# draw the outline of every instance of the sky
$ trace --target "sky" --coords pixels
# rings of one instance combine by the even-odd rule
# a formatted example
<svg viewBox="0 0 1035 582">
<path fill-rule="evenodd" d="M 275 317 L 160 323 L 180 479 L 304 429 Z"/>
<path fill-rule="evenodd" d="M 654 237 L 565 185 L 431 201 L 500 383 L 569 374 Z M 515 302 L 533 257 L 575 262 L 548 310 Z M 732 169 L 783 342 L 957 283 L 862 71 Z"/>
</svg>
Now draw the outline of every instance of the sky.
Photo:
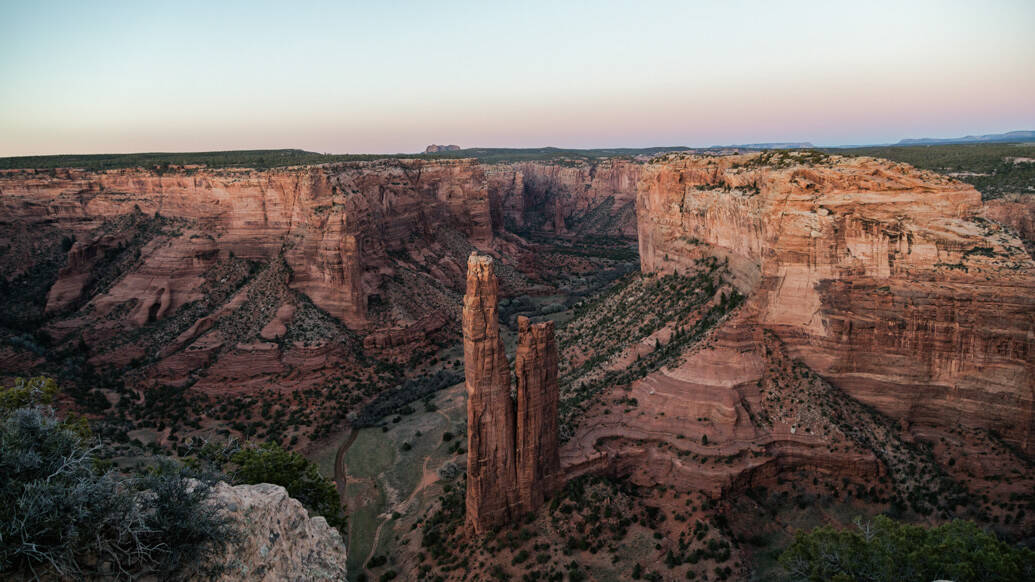
<svg viewBox="0 0 1035 582">
<path fill-rule="evenodd" d="M 808 141 L 820 145 L 885 143 L 911 137 L 947 137 L 1035 128 L 1035 0 L 706 1 L 390 1 L 112 1 L 0 0 L 0 155 L 290 148 L 332 153 L 421 152 L 428 143 L 453 143 L 468 147 L 634 147 Z"/>
</svg>

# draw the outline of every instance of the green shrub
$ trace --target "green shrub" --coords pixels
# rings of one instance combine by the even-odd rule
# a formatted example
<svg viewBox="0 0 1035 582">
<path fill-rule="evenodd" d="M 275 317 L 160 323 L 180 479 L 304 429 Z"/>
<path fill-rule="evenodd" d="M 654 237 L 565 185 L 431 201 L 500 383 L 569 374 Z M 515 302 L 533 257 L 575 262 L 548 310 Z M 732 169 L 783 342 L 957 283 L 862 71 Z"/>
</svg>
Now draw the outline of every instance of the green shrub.
<svg viewBox="0 0 1035 582">
<path fill-rule="evenodd" d="M 297 453 L 285 450 L 279 444 L 270 442 L 259 445 L 246 446 L 232 455 L 229 460 L 238 466 L 234 476 L 237 481 L 248 484 L 269 483 L 284 486 L 290 496 L 298 500 L 311 512 L 324 517 L 329 524 L 340 529 L 345 529 L 346 520 L 337 490 L 334 483 L 320 474 L 316 465 Z"/>
<path fill-rule="evenodd" d="M 991 580 L 1006 582 L 1020 582 L 1035 579 L 1035 551 L 1006 544 L 969 521 L 957 520 L 932 528 L 904 524 L 880 515 L 871 523 L 857 523 L 856 529 L 838 530 L 828 526 L 797 534 L 794 541 L 778 559 L 794 581 L 836 580 L 840 582 L 893 580 L 903 582 L 947 579 L 956 582 L 975 582 Z"/>
<path fill-rule="evenodd" d="M 58 391 L 58 386 L 54 380 L 43 376 L 29 378 L 16 378 L 13 386 L 0 389 L 0 414 L 6 415 L 19 408 L 41 405 L 51 404 Z"/>
</svg>

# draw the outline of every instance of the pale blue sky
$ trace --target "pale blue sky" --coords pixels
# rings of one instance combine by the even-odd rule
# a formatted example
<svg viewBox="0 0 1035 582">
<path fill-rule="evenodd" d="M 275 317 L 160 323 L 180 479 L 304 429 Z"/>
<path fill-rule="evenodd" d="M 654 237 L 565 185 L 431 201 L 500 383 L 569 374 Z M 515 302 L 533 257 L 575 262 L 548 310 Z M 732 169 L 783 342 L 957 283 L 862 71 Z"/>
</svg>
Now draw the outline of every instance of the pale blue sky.
<svg viewBox="0 0 1035 582">
<path fill-rule="evenodd" d="M 555 146 L 574 147 L 685 145 L 791 140 L 830 144 L 896 141 L 904 137 L 947 136 L 1035 128 L 1035 1 L 757 2 L 753 1 L 527 2 L 218 2 L 0 1 L 0 155 L 292 147 L 339 153 L 419 151 L 428 143 L 456 143 L 466 146 Z"/>
</svg>

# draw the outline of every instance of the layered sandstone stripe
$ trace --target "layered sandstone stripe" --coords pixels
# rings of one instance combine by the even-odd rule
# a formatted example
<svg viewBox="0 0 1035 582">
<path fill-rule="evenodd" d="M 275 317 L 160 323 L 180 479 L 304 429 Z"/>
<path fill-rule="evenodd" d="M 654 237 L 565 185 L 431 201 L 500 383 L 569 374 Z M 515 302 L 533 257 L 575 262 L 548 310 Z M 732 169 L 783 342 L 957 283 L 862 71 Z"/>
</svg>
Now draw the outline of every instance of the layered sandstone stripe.
<svg viewBox="0 0 1035 582">
<path fill-rule="evenodd" d="M 462 314 L 466 383 L 468 402 L 468 458 L 466 508 L 466 519 L 469 532 L 480 534 L 499 524 L 505 523 L 517 517 L 516 461 L 515 456 L 515 417 L 514 404 L 510 394 L 510 371 L 499 329 L 497 308 L 498 300 L 498 282 L 493 270 L 492 257 L 471 254 L 468 262 L 467 285 Z"/>
<path fill-rule="evenodd" d="M 135 213 L 196 221 L 194 238 L 184 237 L 167 246 L 143 248 L 142 267 L 119 280 L 94 303 L 100 317 L 126 301 L 137 300 L 132 318 L 138 325 L 173 312 L 180 306 L 200 298 L 201 273 L 229 255 L 264 262 L 283 255 L 292 273 L 289 286 L 305 294 L 319 307 L 356 330 L 370 327 L 366 297 L 377 289 L 381 278 L 391 271 L 391 257 L 438 230 L 455 230 L 476 246 L 487 247 L 494 241 L 488 191 L 482 166 L 474 160 L 385 160 L 260 170 L 244 169 L 184 169 L 162 172 L 140 168 L 103 171 L 61 169 L 48 172 L 29 170 L 0 170 L 0 223 L 46 224 L 58 226 L 81 243 L 70 251 L 68 263 L 48 296 L 47 310 L 55 313 L 79 301 L 92 269 L 108 249 L 122 242 L 111 237 L 90 241 L 90 234 L 106 220 Z"/>
<path fill-rule="evenodd" d="M 776 332 L 793 358 L 799 359 L 847 394 L 907 424 L 946 426 L 964 425 L 994 430 L 1027 455 L 1035 451 L 1035 265 L 1015 233 L 981 217 L 981 196 L 972 186 L 887 160 L 835 157 L 812 160 L 754 154 L 723 157 L 671 156 L 645 168 L 639 185 L 637 208 L 641 265 L 645 273 L 677 270 L 706 253 L 728 259 L 736 284 L 748 295 L 754 324 Z"/>
<path fill-rule="evenodd" d="M 529 319 L 523 316 L 518 318 L 519 336 L 515 360 L 517 384 L 517 471 L 519 496 L 522 507 L 525 511 L 535 511 L 556 489 L 560 465 L 558 450 L 558 354 L 554 333 L 554 322 L 531 323 Z"/>
</svg>

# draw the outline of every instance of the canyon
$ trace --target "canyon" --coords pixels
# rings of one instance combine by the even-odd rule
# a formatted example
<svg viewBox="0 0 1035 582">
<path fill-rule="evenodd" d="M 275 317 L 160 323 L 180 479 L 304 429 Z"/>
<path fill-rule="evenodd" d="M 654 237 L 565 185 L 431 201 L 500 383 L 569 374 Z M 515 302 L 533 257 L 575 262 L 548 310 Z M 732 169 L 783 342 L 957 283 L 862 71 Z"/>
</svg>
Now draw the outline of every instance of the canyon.
<svg viewBox="0 0 1035 582">
<path fill-rule="evenodd" d="M 64 405 L 119 424 L 115 430 L 175 451 L 184 435 L 220 434 L 283 441 L 314 456 L 340 443 L 346 426 L 362 446 L 400 445 L 377 458 L 422 468 L 409 451 L 426 445 L 421 474 L 399 481 L 392 465 L 368 474 L 364 459 L 345 460 L 350 511 L 377 516 L 377 533 L 359 529 L 350 536 L 350 573 L 387 547 L 398 571 L 459 579 L 447 532 L 430 542 L 429 531 L 469 532 L 489 539 L 509 526 L 581 540 L 586 531 L 565 529 L 567 521 L 592 531 L 584 490 L 641 519 L 631 531 L 654 548 L 647 556 L 550 544 L 548 565 L 574 555 L 589 567 L 607 568 L 607 556 L 656 564 L 684 550 L 680 521 L 712 523 L 708 543 L 727 544 L 729 561 L 681 562 L 677 574 L 735 564 L 743 574 L 759 550 L 743 540 L 756 535 L 779 537 L 795 527 L 785 499 L 829 499 L 864 512 L 898 511 L 916 520 L 974 519 L 1012 533 L 1031 531 L 1035 418 L 1035 266 L 1031 254 L 1031 204 L 1025 196 L 984 201 L 970 185 L 888 160 L 803 151 L 720 155 L 663 153 L 650 158 L 484 162 L 473 159 L 391 159 L 260 170 L 183 167 L 106 170 L 6 170 L 0 173 L 1 375 L 51 373 L 83 384 Z M 439 371 L 464 372 L 466 383 L 407 399 L 403 389 Z M 517 573 L 518 545 L 491 556 L 482 547 L 469 550 L 486 577 L 493 566 Z M 367 403 L 388 393 L 402 403 L 364 425 L 355 422 Z M 450 508 L 467 528 L 448 519 L 443 508 Z"/>
<path fill-rule="evenodd" d="M 54 228 L 74 240 L 55 283 L 47 292 L 46 314 L 64 311 L 75 303 L 92 299 L 104 315 L 132 298 L 131 322 L 138 325 L 164 316 L 196 298 L 203 271 L 229 256 L 266 262 L 281 256 L 291 271 L 290 288 L 302 292 L 316 305 L 356 330 L 411 325 L 435 309 L 427 305 L 411 305 L 389 314 L 372 313 L 368 301 L 384 299 L 386 280 L 396 276 L 399 261 L 417 263 L 439 285 L 462 287 L 462 263 L 450 255 L 450 245 L 518 254 L 522 240 L 507 236 L 506 225 L 528 232 L 568 232 L 636 237 L 632 207 L 639 164 L 607 161 L 559 166 L 548 163 L 481 165 L 472 160 L 391 160 L 268 170 L 182 168 L 164 172 L 135 169 L 98 172 L 13 170 L 0 173 L 0 217 L 7 226 Z M 108 251 L 130 242 L 116 234 L 96 231 L 106 220 L 137 213 L 183 221 L 176 236 L 163 237 L 142 249 L 144 268 L 107 291 L 103 300 L 84 296 L 91 272 Z M 34 262 L 30 249 L 21 249 L 6 266 L 6 279 L 22 275 Z M 17 251 L 16 235 L 8 229 L 3 243 L 9 251 Z M 437 240 L 458 234 L 462 241 Z M 613 204 L 618 218 L 609 220 Z"/>
<path fill-rule="evenodd" d="M 256 170 L 193 167 L 105 170 L 11 170 L 0 173 L 0 232 L 4 333 L 0 359 L 7 375 L 25 374 L 46 363 L 38 357 L 46 351 L 71 382 L 87 374 L 95 379 L 85 390 L 97 390 L 129 416 L 150 416 L 161 425 L 164 412 L 127 409 L 132 406 L 152 408 L 147 395 L 155 387 L 220 402 L 221 427 L 239 433 L 231 411 L 286 392 L 298 399 L 291 409 L 317 409 L 319 430 L 287 429 L 303 443 L 324 434 L 347 413 L 332 400 L 346 398 L 353 413 L 379 384 L 401 382 L 411 372 L 398 368 L 417 353 L 430 353 L 459 338 L 459 300 L 464 288 L 464 260 L 473 249 L 491 253 L 501 260 L 504 292 L 511 297 L 548 296 L 573 276 L 592 286 L 597 274 L 630 262 L 631 188 L 638 166 L 611 162 L 566 164 L 562 169 L 550 163 L 480 164 L 473 160 L 389 160 Z M 554 225 L 600 237 L 597 256 L 571 234 L 554 247 Z M 620 221 L 608 220 L 616 195 L 625 211 Z M 182 404 L 196 418 L 215 406 Z M 626 254 L 618 262 L 604 257 L 612 248 Z M 173 431 L 165 429 L 157 438 L 166 444 Z M 527 239 L 506 230 L 519 224 Z M 369 386 L 364 393 L 350 389 L 356 382 Z M 529 241 L 545 228 L 544 242 Z"/>
<path fill-rule="evenodd" d="M 564 415 L 559 475 L 569 485 L 555 489 L 553 503 L 528 518 L 508 520 L 539 548 L 550 547 L 565 519 L 594 524 L 594 511 L 558 515 L 557 505 L 600 475 L 651 490 L 646 503 L 681 522 L 681 495 L 718 508 L 693 513 L 699 521 L 722 517 L 734 551 L 734 576 L 756 550 L 737 539 L 778 535 L 794 521 L 780 499 L 841 499 L 861 512 L 902 511 L 921 519 L 959 517 L 1012 525 L 1000 531 L 1024 532 L 1033 523 L 1020 500 L 1035 484 L 1031 466 L 1035 356 L 1035 264 L 1015 230 L 989 218 L 994 211 L 971 186 L 886 160 L 829 156 L 815 152 L 769 152 L 729 156 L 663 155 L 641 168 L 636 201 L 642 281 L 581 307 L 564 324 L 560 350 L 561 406 L 578 412 Z M 482 439 L 498 442 L 499 424 L 469 421 L 467 505 L 491 489 L 470 478 L 484 457 Z M 650 526 L 669 568 L 684 562 L 681 530 Z M 493 550 L 465 554 L 498 566 L 521 561 L 521 553 L 502 542 Z M 593 572 L 608 572 L 617 562 L 637 559 L 614 548 L 610 565 L 585 552 L 573 554 Z M 499 504 L 522 480 L 501 478 L 493 476 Z M 501 373 L 496 393 L 510 407 L 508 380 Z M 491 360 L 495 371 L 507 366 L 498 340 Z M 435 559 L 432 571 L 451 579 L 448 560 Z M 513 357 L 520 366 L 526 339 L 520 338 Z M 729 563 L 717 557 L 706 571 Z M 980 451 L 981 461 L 964 460 Z M 512 413 L 499 407 L 496 418 Z"/>
</svg>

